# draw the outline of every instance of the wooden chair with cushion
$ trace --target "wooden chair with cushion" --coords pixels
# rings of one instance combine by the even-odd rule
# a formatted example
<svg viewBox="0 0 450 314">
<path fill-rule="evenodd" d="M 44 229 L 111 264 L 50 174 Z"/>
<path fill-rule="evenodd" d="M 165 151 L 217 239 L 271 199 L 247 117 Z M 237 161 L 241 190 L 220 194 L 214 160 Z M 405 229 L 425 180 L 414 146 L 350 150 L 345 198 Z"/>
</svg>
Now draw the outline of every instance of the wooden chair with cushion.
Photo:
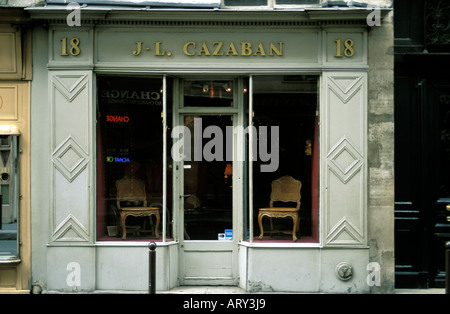
<svg viewBox="0 0 450 314">
<path fill-rule="evenodd" d="M 301 182 L 290 176 L 282 176 L 282 177 L 272 182 L 272 189 L 270 199 L 270 208 L 260 208 L 259 211 L 258 220 L 260 231 L 259 239 L 263 239 L 264 231 L 262 221 L 263 216 L 270 217 L 271 233 L 277 232 L 292 233 L 293 242 L 297 241 L 296 233 L 298 232 L 300 219 L 299 218 L 299 214 L 301 194 Z M 278 231 L 273 230 L 272 218 L 286 218 L 289 217 L 293 219 L 293 227 L 292 232 Z M 289 202 L 296 203 L 296 207 L 274 207 L 274 202 Z"/>
<path fill-rule="evenodd" d="M 156 218 L 154 230 L 155 237 L 159 237 L 158 231 L 160 220 L 159 207 L 148 207 L 144 181 L 133 176 L 125 176 L 125 177 L 116 181 L 117 197 L 117 207 L 121 216 L 122 234 L 122 239 L 125 240 L 127 232 L 126 225 L 126 219 L 128 216 L 143 217 L 150 217 L 150 221 L 153 214 Z M 153 232 L 153 230 L 139 230 L 139 232 Z"/>
</svg>

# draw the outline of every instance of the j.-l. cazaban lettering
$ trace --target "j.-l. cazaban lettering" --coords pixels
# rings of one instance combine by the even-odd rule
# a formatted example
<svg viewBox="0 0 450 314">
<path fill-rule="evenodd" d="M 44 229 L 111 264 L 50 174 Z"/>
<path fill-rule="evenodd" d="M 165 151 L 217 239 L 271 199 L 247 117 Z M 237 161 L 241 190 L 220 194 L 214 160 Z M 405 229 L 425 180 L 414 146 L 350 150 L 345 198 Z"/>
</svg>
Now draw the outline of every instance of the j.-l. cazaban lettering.
<svg viewBox="0 0 450 314">
<path fill-rule="evenodd" d="M 240 43 L 219 41 L 207 42 L 202 42 L 190 41 L 183 44 L 182 49 L 183 54 L 189 56 L 270 56 L 283 56 L 283 42 L 279 42 L 275 43 L 271 42 L 265 44 L 261 42 L 257 43 L 257 44 L 249 42 L 238 42 Z M 174 52 L 165 50 L 162 42 L 153 42 L 147 46 L 143 41 L 138 41 L 136 44 L 136 48 L 132 52 L 133 55 L 138 56 L 144 51 L 151 52 L 156 56 L 172 56 Z"/>
</svg>

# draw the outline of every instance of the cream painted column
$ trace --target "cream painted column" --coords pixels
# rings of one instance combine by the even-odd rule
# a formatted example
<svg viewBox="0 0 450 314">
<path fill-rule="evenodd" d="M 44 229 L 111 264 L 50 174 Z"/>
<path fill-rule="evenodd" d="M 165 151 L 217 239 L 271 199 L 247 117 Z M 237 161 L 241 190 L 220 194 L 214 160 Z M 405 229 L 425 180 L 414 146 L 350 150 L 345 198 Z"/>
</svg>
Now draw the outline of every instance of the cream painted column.
<svg viewBox="0 0 450 314">
<path fill-rule="evenodd" d="M 321 220 L 322 228 L 321 241 L 325 247 L 367 247 L 367 241 L 367 140 L 367 73 L 360 71 L 341 72 L 323 72 L 321 87 L 321 144 L 321 201 L 322 211 Z"/>
<path fill-rule="evenodd" d="M 93 243 L 94 239 L 93 224 L 93 201 L 92 197 L 93 161 L 92 92 L 92 82 L 93 76 L 91 71 L 49 71 L 49 97 L 51 108 L 51 144 L 51 173 L 50 202 L 51 206 L 50 217 L 50 242 L 72 242 Z"/>
</svg>

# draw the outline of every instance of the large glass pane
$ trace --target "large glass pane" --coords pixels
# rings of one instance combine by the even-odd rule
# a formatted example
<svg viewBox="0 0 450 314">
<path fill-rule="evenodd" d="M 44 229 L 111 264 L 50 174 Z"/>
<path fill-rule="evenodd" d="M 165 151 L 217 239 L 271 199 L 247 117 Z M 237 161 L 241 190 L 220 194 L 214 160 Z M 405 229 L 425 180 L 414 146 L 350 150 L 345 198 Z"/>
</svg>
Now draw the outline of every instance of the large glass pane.
<svg viewBox="0 0 450 314">
<path fill-rule="evenodd" d="M 318 157 L 317 153 L 318 137 L 318 126 L 317 76 L 254 76 L 253 81 L 253 124 L 258 135 L 257 140 L 257 151 L 253 153 L 256 159 L 253 163 L 253 196 L 253 211 L 254 241 L 293 241 L 293 219 L 289 216 L 280 219 L 281 213 L 273 213 L 262 218 L 262 227 L 265 235 L 260 239 L 261 229 L 257 220 L 260 209 L 276 207 L 296 208 L 295 201 L 283 202 L 277 200 L 270 207 L 272 196 L 272 182 L 285 176 L 289 176 L 301 182 L 300 196 L 298 242 L 316 242 L 318 209 Z M 269 165 L 272 167 L 262 168 Z M 266 127 L 267 132 L 263 132 Z"/>
<path fill-rule="evenodd" d="M 19 204 L 19 173 L 17 147 L 18 147 L 18 137 L 14 135 L 0 135 L 0 260 L 16 260 L 19 256 L 19 212 L 18 208 Z"/>
<path fill-rule="evenodd" d="M 97 136 L 97 240 L 118 240 L 125 234 L 127 240 L 151 239 L 161 238 L 162 223 L 162 184 L 163 162 L 162 158 L 163 146 L 163 129 L 161 121 L 162 105 L 162 78 L 98 76 Z M 160 215 L 159 227 L 155 230 L 158 222 L 155 214 L 150 214 L 150 210 L 156 208 Z M 125 227 L 121 221 L 125 215 Z"/>
<path fill-rule="evenodd" d="M 184 125 L 189 131 L 192 156 L 185 159 L 184 164 L 184 240 L 231 240 L 232 226 L 232 178 L 233 174 L 232 161 L 227 161 L 225 157 L 226 145 L 226 128 L 232 126 L 232 116 L 226 115 L 189 115 L 184 117 Z M 201 143 L 202 138 L 207 135 Z M 198 155 L 199 150 L 202 155 Z"/>
</svg>

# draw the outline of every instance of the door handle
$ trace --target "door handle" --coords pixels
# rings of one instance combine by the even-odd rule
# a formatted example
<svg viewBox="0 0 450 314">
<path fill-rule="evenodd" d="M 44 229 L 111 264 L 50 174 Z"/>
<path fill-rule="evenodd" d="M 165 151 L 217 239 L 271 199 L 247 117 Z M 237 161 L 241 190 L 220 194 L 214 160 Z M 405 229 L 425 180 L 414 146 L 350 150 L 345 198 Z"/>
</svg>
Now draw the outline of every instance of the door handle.
<svg viewBox="0 0 450 314">
<path fill-rule="evenodd" d="M 447 204 L 446 206 L 446 210 L 449 211 L 450 211 L 450 204 Z"/>
<path fill-rule="evenodd" d="M 180 198 L 187 198 L 191 196 L 190 194 L 185 194 L 187 195 L 180 195 Z"/>
</svg>

